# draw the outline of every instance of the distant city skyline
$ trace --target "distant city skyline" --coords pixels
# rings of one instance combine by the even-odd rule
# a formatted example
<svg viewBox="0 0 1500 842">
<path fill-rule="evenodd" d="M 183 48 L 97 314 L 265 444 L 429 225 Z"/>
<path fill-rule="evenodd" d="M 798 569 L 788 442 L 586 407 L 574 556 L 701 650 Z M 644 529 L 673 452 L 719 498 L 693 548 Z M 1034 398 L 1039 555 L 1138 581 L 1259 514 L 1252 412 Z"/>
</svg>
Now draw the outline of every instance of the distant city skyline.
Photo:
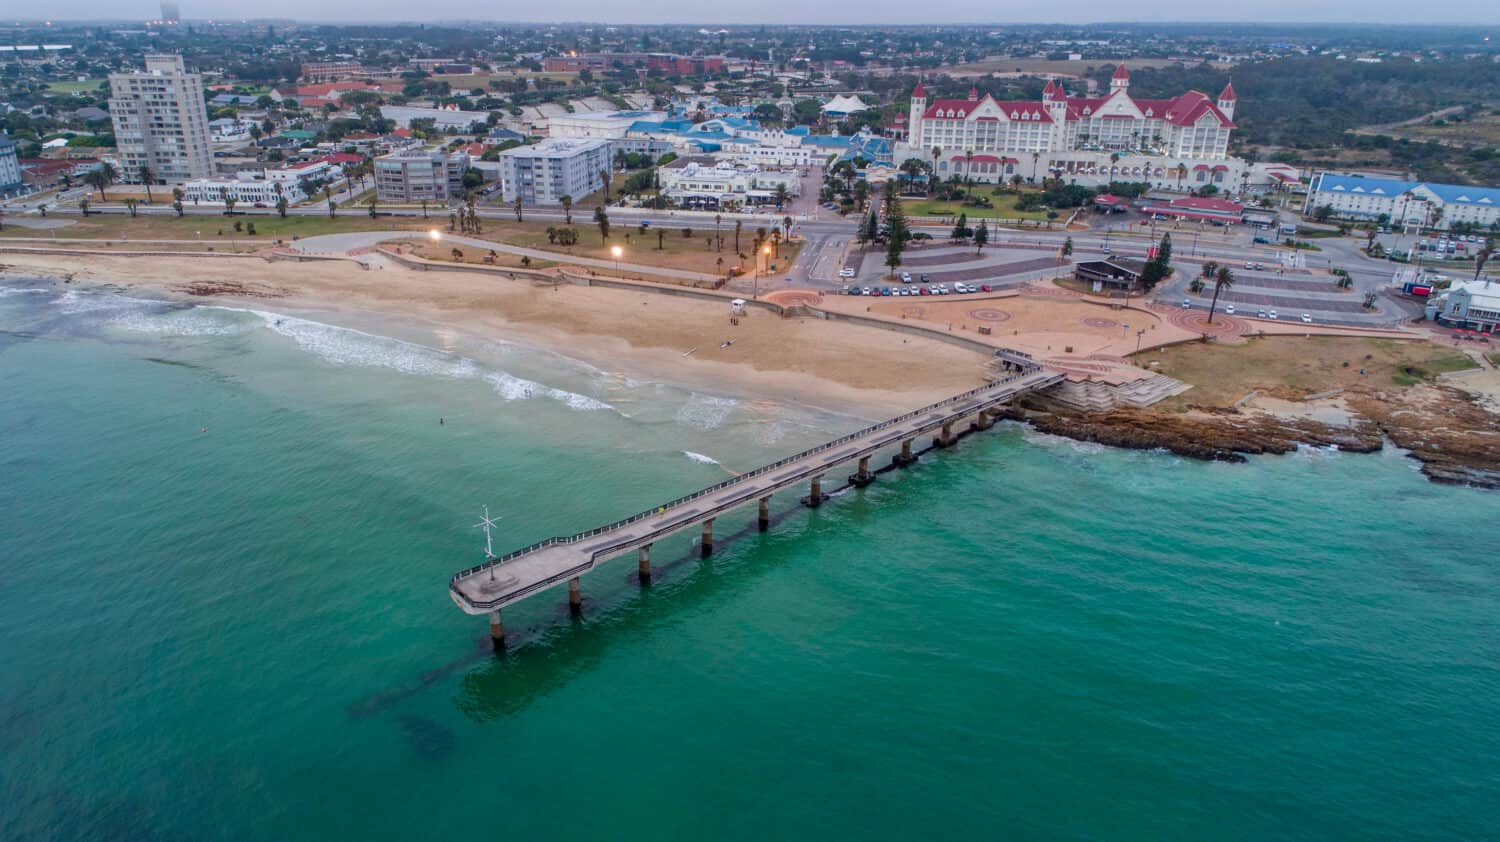
<svg viewBox="0 0 1500 842">
<path fill-rule="evenodd" d="M 896 0 L 874 0 L 859 6 L 860 19 L 853 20 L 849 8 L 805 3 L 800 0 L 770 0 L 740 9 L 705 10 L 702 6 L 653 0 L 626 5 L 600 0 L 583 0 L 570 4 L 561 16 L 556 8 L 493 10 L 489 15 L 477 14 L 475 5 L 457 0 L 428 0 L 417 14 L 409 3 L 391 3 L 384 7 L 357 0 L 331 0 L 318 4 L 314 13 L 301 0 L 266 0 L 253 6 L 254 18 L 280 18 L 319 23 L 489 21 L 513 23 L 714 24 L 753 26 L 761 23 L 822 25 L 931 24 L 994 26 L 1010 24 L 1081 24 L 1097 22 L 1270 23 L 1324 23 L 1478 25 L 1500 24 L 1500 6 L 1489 0 L 1449 0 L 1418 6 L 1386 0 L 1270 0 L 1240 7 L 1174 1 L 1127 7 L 1103 0 L 1080 0 L 1065 6 L 1034 0 L 1008 5 L 978 20 L 972 3 L 943 0 L 916 5 Z M 108 0 L 62 0 L 48 5 L 51 21 L 99 19 L 122 20 L 155 18 L 162 8 L 153 0 L 122 4 Z M 227 0 L 181 3 L 183 19 L 243 19 L 247 6 Z"/>
</svg>

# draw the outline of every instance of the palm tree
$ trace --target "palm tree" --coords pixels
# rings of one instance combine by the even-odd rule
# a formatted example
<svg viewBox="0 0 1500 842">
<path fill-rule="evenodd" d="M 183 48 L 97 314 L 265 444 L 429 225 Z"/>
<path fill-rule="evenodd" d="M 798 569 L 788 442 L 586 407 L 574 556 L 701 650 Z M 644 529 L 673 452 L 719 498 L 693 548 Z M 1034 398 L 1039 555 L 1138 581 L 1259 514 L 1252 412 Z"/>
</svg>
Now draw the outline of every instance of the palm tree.
<svg viewBox="0 0 1500 842">
<path fill-rule="evenodd" d="M 81 215 L 86 218 L 88 216 L 90 203 L 87 197 L 83 197 L 78 200 L 78 205 Z"/>
<path fill-rule="evenodd" d="M 324 196 L 327 203 L 329 218 L 331 219 L 335 218 L 337 205 L 333 198 L 333 190 L 331 186 L 325 186 L 324 191 Z"/>
<path fill-rule="evenodd" d="M 1032 181 L 1035 182 L 1040 155 L 1040 152 L 1033 152 L 1033 164 Z"/>
<path fill-rule="evenodd" d="M 600 171 L 601 185 L 604 193 L 603 200 L 606 204 L 610 201 L 611 173 L 606 169 Z"/>
<path fill-rule="evenodd" d="M 1217 302 L 1221 292 L 1232 287 L 1234 282 L 1233 274 L 1227 266 L 1220 266 L 1214 276 L 1214 293 L 1208 318 L 1208 323 L 1212 324 Z"/>
<path fill-rule="evenodd" d="M 972 161 L 974 156 L 974 152 L 971 148 L 965 151 L 965 159 L 966 163 L 965 168 L 966 196 L 966 201 L 972 200 Z"/>
<path fill-rule="evenodd" d="M 283 193 L 283 185 L 279 182 L 273 183 L 273 190 L 276 196 L 275 205 L 277 211 L 281 218 L 285 219 L 287 215 L 287 210 L 289 203 Z"/>
<path fill-rule="evenodd" d="M 743 226 L 743 220 L 736 220 L 735 225 L 735 239 L 734 250 L 736 253 L 740 253 L 740 238 Z"/>
<path fill-rule="evenodd" d="M 234 207 L 238 200 L 229 194 L 228 187 L 220 189 L 221 200 L 225 207 L 225 215 L 232 216 Z"/>
<path fill-rule="evenodd" d="M 565 224 L 571 225 L 571 212 L 573 204 L 573 197 L 570 195 L 564 195 L 560 198 L 560 202 L 565 214 Z"/>
<path fill-rule="evenodd" d="M 155 174 L 151 167 L 147 164 L 141 164 L 138 169 L 137 174 L 146 189 L 147 195 L 147 204 L 151 203 L 153 199 L 151 191 L 151 186 L 155 179 Z"/>
<path fill-rule="evenodd" d="M 132 197 L 129 197 L 124 200 L 124 204 L 129 214 L 132 218 L 136 217 L 139 200 Z"/>
<path fill-rule="evenodd" d="M 377 216 L 378 197 L 372 197 L 369 202 L 369 215 L 371 219 L 375 219 Z"/>
<path fill-rule="evenodd" d="M 932 154 L 933 162 L 932 176 L 929 180 L 928 186 L 930 191 L 935 187 L 937 180 L 938 162 L 942 151 L 941 147 L 934 145 L 931 150 Z"/>
<path fill-rule="evenodd" d="M 422 213 L 423 218 L 425 219 L 429 218 L 428 211 L 428 200 L 424 198 L 420 202 Z"/>
<path fill-rule="evenodd" d="M 178 218 L 182 218 L 184 214 L 183 205 L 183 199 L 186 193 L 179 187 L 173 187 L 172 192 L 173 200 L 172 207 L 177 214 Z"/>
<path fill-rule="evenodd" d="M 518 194 L 513 204 L 513 209 L 518 222 L 524 221 L 523 216 L 523 198 Z"/>
<path fill-rule="evenodd" d="M 1175 169 L 1176 176 L 1178 183 L 1179 192 L 1182 187 L 1182 183 L 1185 179 L 1189 170 L 1184 163 L 1179 163 Z"/>
<path fill-rule="evenodd" d="M 1495 250 L 1495 240 L 1492 238 L 1487 238 L 1483 245 L 1476 254 L 1476 268 L 1474 280 L 1478 280 L 1488 259 L 1492 256 Z"/>
</svg>

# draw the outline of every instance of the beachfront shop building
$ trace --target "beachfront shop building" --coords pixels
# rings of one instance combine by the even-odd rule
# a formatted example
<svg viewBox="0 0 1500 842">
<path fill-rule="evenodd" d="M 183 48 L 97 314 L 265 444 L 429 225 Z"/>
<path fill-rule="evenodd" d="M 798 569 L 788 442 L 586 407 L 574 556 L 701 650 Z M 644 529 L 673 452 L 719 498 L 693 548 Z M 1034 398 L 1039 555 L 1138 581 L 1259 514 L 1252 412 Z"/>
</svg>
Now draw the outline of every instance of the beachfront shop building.
<svg viewBox="0 0 1500 842">
<path fill-rule="evenodd" d="M 232 198 L 239 207 L 275 208 L 278 198 L 284 197 L 291 205 L 306 199 L 298 181 L 277 181 L 258 178 L 259 173 L 245 172 L 234 178 L 220 178 L 200 179 L 187 182 L 183 185 L 183 202 L 192 206 L 209 205 L 226 205 L 225 197 Z"/>
<path fill-rule="evenodd" d="M 1074 273 L 1075 280 L 1089 285 L 1094 292 L 1126 291 L 1139 289 L 1145 262 L 1119 257 L 1111 257 L 1101 260 L 1081 261 L 1075 264 Z"/>
<path fill-rule="evenodd" d="M 728 161 L 716 161 L 710 158 L 680 158 L 658 169 L 662 195 L 682 207 L 718 210 L 733 205 L 744 207 L 774 205 L 779 191 L 792 198 L 800 193 L 800 180 L 795 172 L 767 170 L 751 165 L 737 165 Z"/>
<path fill-rule="evenodd" d="M 1500 330 L 1500 284 L 1488 278 L 1455 283 L 1446 291 L 1432 295 L 1426 305 L 1426 315 L 1442 325 L 1483 333 L 1492 334 Z"/>
<path fill-rule="evenodd" d="M 1218 198 L 1189 196 L 1164 202 L 1158 201 L 1150 201 L 1140 207 L 1141 212 L 1161 218 L 1183 221 L 1210 223 L 1216 225 L 1227 225 L 1242 222 L 1245 207 L 1238 203 Z"/>
<path fill-rule="evenodd" d="M 1465 223 L 1491 230 L 1500 225 L 1500 189 L 1391 179 L 1327 172 L 1315 176 L 1309 187 L 1305 212 L 1312 213 L 1322 207 L 1328 207 L 1335 218 L 1363 221 L 1383 221 L 1392 226 L 1413 229 L 1431 228 L 1447 230 L 1456 223 Z"/>
</svg>

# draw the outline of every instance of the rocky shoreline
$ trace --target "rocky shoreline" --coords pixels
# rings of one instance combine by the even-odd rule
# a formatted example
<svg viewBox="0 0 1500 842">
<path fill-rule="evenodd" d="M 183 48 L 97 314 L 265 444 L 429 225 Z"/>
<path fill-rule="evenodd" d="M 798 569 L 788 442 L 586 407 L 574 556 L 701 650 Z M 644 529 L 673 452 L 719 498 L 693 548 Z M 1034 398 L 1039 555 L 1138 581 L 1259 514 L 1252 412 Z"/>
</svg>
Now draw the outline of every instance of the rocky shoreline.
<svg viewBox="0 0 1500 842">
<path fill-rule="evenodd" d="M 1249 455 L 1284 454 L 1303 446 L 1330 447 L 1359 454 L 1380 451 L 1388 441 L 1421 463 L 1421 472 L 1434 481 L 1500 490 L 1500 418 L 1463 391 L 1441 384 L 1396 391 L 1358 390 L 1343 395 L 1349 422 L 1335 425 L 1313 419 L 1214 407 L 1191 407 L 1187 412 L 1152 409 L 1118 409 L 1102 413 L 1085 413 L 1063 407 L 1039 397 L 1028 398 L 1008 409 L 1006 417 L 1024 422 L 1045 433 L 1117 447 L 1146 450 L 1161 449 L 1186 458 L 1244 463 Z"/>
</svg>

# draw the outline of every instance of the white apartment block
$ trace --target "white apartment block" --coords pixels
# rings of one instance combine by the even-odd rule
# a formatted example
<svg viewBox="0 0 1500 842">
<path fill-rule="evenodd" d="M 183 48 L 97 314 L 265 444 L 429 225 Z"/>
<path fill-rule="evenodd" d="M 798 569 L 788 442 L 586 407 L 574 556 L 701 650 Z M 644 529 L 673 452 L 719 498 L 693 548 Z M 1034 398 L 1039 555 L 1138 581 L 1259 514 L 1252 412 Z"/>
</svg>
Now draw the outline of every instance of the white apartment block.
<svg viewBox="0 0 1500 842">
<path fill-rule="evenodd" d="M 1196 189 L 1211 184 L 1236 192 L 1245 173 L 1244 162 L 1227 154 L 1237 96 L 1230 84 L 1214 99 L 1194 90 L 1170 99 L 1141 99 L 1129 95 L 1129 74 L 1122 65 L 1116 69 L 1106 96 L 1077 98 L 1050 80 L 1039 101 L 1000 101 L 971 89 L 968 99 L 929 99 L 920 82 L 912 92 L 909 116 L 909 140 L 896 160 L 912 157 L 935 163 L 937 176 L 945 180 L 955 176 L 993 183 L 1019 176 L 1035 181 L 1054 176 L 1077 183 L 1096 184 L 1113 180 L 1150 182 L 1154 187 Z"/>
<path fill-rule="evenodd" d="M 386 202 L 413 203 L 424 201 L 443 203 L 464 196 L 462 179 L 470 164 L 468 153 L 437 150 L 413 150 L 389 154 L 374 159 L 374 177 L 379 201 Z"/>
<path fill-rule="evenodd" d="M 601 173 L 612 170 L 613 145 L 609 140 L 597 138 L 550 138 L 533 145 L 517 147 L 501 152 L 499 157 L 503 200 L 510 203 L 520 198 L 524 205 L 559 205 L 564 195 L 579 199 L 602 187 Z"/>
<path fill-rule="evenodd" d="M 110 74 L 111 95 L 109 109 L 116 138 L 121 178 L 128 183 L 139 183 L 141 166 L 150 167 L 157 183 L 179 183 L 213 176 L 211 134 L 203 93 L 202 75 L 186 72 L 181 55 L 146 55 L 144 71 Z"/>
<path fill-rule="evenodd" d="M 778 187 L 784 187 L 788 197 L 800 194 L 800 180 L 797 173 L 767 170 L 751 165 L 738 166 L 730 162 L 707 159 L 679 159 L 658 170 L 662 194 L 682 206 L 719 209 L 731 203 L 747 206 L 775 204 Z"/>
</svg>

